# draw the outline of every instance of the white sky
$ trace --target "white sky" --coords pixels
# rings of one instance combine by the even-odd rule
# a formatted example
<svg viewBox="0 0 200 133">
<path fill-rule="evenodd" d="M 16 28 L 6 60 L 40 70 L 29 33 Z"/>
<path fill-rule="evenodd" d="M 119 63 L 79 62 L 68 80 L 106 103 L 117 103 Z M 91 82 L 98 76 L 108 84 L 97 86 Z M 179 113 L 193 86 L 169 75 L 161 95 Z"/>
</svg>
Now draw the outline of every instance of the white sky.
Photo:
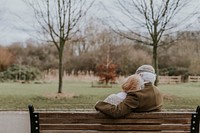
<svg viewBox="0 0 200 133">
<path fill-rule="evenodd" d="M 6 45 L 10 44 L 14 42 L 23 42 L 32 37 L 31 36 L 26 30 L 26 32 L 22 30 L 24 28 L 22 27 L 27 27 L 31 26 L 31 20 L 33 17 L 32 13 L 25 3 L 24 4 L 23 0 L 0 0 L 0 41 L 0 45 Z M 108 6 L 112 6 L 113 4 L 113 0 L 100 0 L 98 1 L 102 1 Z M 195 2 L 199 4 L 200 2 L 200 0 L 194 0 Z M 95 5 L 96 10 L 98 8 L 100 7 L 97 5 Z M 197 5 L 196 3 L 195 5 Z"/>
<path fill-rule="evenodd" d="M 27 7 L 23 2 L 22 0 L 0 0 L 0 38 L 0 45 L 11 44 L 9 43 L 20 41 L 24 41 L 30 37 L 27 33 L 21 30 L 22 26 L 25 26 L 23 22 L 30 18 L 29 16 L 30 12 L 28 12 L 28 8 Z"/>
</svg>

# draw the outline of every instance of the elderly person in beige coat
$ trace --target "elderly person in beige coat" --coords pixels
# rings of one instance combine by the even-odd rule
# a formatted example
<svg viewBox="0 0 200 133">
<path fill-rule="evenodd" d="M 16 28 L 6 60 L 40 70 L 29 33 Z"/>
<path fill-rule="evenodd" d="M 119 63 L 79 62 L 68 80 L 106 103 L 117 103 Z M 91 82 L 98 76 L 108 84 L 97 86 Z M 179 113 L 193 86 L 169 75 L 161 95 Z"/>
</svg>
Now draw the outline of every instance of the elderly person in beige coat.
<svg viewBox="0 0 200 133">
<path fill-rule="evenodd" d="M 132 112 L 143 112 L 156 111 L 160 111 L 163 103 L 163 98 L 161 93 L 159 90 L 154 84 L 156 77 L 154 68 L 150 65 L 142 65 L 136 70 L 136 74 L 139 74 L 142 78 L 144 82 L 144 89 L 143 89 L 136 91 L 131 91 L 127 92 L 127 95 L 125 99 L 120 103 L 116 106 L 112 104 L 102 101 L 98 102 L 95 106 L 95 109 L 100 112 L 110 116 L 114 118 L 116 118 L 124 116 Z"/>
</svg>

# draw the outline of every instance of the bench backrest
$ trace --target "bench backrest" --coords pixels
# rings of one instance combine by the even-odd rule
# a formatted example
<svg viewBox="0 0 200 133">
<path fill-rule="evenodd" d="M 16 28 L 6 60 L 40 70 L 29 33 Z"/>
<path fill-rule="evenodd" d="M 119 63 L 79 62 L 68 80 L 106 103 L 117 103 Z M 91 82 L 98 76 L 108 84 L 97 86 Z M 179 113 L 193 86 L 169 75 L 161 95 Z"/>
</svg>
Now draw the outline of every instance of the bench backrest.
<svg viewBox="0 0 200 133">
<path fill-rule="evenodd" d="M 31 125 L 31 133 L 79 133 L 83 132 L 87 133 L 90 132 L 94 133 L 96 132 L 100 133 L 102 132 L 113 133 L 117 132 L 122 133 L 129 132 L 127 133 L 138 132 L 148 133 L 159 132 L 163 132 L 167 133 L 168 132 L 175 133 L 182 132 L 186 133 L 188 132 L 195 133 L 199 133 L 199 121 L 200 117 L 199 113 L 199 106 L 196 112 L 162 112 L 140 113 L 132 113 L 122 118 L 114 119 L 97 112 L 34 112 L 33 106 L 29 106 Z"/>
</svg>

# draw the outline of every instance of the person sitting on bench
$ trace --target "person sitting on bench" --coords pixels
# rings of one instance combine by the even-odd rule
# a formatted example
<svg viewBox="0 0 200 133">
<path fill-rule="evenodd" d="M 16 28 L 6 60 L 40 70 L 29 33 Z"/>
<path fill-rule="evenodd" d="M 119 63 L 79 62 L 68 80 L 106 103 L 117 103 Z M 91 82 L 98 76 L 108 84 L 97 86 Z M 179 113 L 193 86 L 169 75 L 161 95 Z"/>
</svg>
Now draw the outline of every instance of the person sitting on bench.
<svg viewBox="0 0 200 133">
<path fill-rule="evenodd" d="M 132 112 L 143 112 L 156 111 L 160 111 L 162 107 L 163 103 L 163 99 L 162 95 L 160 91 L 154 84 L 156 77 L 155 71 L 153 67 L 150 65 L 142 65 L 136 70 L 136 74 L 140 75 L 142 78 L 144 82 L 144 89 L 143 89 L 136 91 L 131 91 L 127 92 L 127 95 L 125 99 L 116 106 L 107 102 L 101 101 L 97 102 L 95 106 L 95 108 L 96 110 L 101 112 L 102 113 L 110 116 L 114 118 L 118 118 L 126 115 Z"/>
</svg>

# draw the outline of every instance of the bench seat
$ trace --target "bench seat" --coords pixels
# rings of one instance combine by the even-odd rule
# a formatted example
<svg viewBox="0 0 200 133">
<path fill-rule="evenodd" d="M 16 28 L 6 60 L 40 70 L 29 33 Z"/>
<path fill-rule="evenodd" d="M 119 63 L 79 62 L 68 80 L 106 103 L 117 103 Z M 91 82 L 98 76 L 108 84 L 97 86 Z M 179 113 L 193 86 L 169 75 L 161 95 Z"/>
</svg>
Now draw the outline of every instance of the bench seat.
<svg viewBox="0 0 200 133">
<path fill-rule="evenodd" d="M 156 132 L 169 133 L 199 133 L 200 110 L 198 105 L 196 112 L 159 112 L 137 113 L 132 113 L 124 117 L 120 118 L 113 118 L 106 116 L 103 114 L 95 111 L 89 112 L 72 112 L 50 111 L 52 112 L 46 111 L 34 111 L 34 106 L 29 106 L 30 119 L 31 125 L 31 133 L 91 133 L 136 133 L 134 132 L 143 133 L 152 133 Z"/>
</svg>

